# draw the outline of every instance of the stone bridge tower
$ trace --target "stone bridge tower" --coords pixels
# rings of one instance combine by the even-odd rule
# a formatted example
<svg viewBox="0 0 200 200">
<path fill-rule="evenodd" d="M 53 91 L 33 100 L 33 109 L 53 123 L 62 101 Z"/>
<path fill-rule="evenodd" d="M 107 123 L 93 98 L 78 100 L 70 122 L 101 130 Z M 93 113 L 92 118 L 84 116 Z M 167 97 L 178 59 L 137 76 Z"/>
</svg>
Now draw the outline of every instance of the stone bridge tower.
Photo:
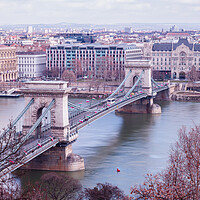
<svg viewBox="0 0 200 200">
<path fill-rule="evenodd" d="M 53 99 L 56 99 L 52 109 L 50 110 L 48 123 L 51 129 L 51 134 L 63 142 L 67 141 L 67 137 L 70 131 L 69 129 L 68 112 L 68 94 L 70 90 L 67 86 L 67 82 L 55 81 L 32 81 L 26 83 L 25 86 L 21 91 L 23 92 L 25 99 L 25 105 L 27 105 L 30 100 L 34 97 L 34 103 L 25 114 L 24 118 L 23 131 L 29 130 L 35 123 L 41 114 L 42 110 L 48 106 Z M 43 136 L 40 130 L 36 129 L 33 134 L 38 139 Z"/>
<path fill-rule="evenodd" d="M 25 88 L 20 89 L 24 95 L 25 101 L 26 106 L 30 100 L 34 97 L 34 102 L 25 114 L 22 132 L 25 134 L 35 123 L 41 115 L 43 111 L 50 103 L 54 98 L 55 102 L 52 108 L 48 112 L 45 118 L 35 130 L 32 134 L 31 138 L 36 141 L 48 136 L 48 135 L 59 139 L 60 142 L 57 146 L 50 149 L 34 159 L 27 164 L 23 166 L 23 168 L 30 169 L 44 170 L 71 171 L 75 171 L 84 169 L 84 163 L 83 159 L 79 156 L 72 153 L 72 145 L 70 139 L 70 129 L 68 117 L 68 95 L 70 91 L 69 87 L 67 82 L 61 81 L 33 81 L 25 83 Z M 73 138 L 74 141 L 77 138 Z"/>
<path fill-rule="evenodd" d="M 139 84 L 144 93 L 147 93 L 147 98 L 144 98 L 130 104 L 119 109 L 118 112 L 135 113 L 150 113 L 152 114 L 157 113 L 161 113 L 161 107 L 158 105 L 153 103 L 153 96 L 156 95 L 152 93 L 151 71 L 151 67 L 148 60 L 134 60 L 126 62 L 125 69 L 125 76 L 126 76 L 130 73 L 129 77 L 128 78 L 125 83 L 125 90 L 127 90 L 127 91 L 136 83 L 137 79 L 141 76 L 141 80 Z"/>
<path fill-rule="evenodd" d="M 152 91 L 151 74 L 151 67 L 149 63 L 149 61 L 145 60 L 133 60 L 135 61 L 130 61 L 126 63 L 125 70 L 125 76 L 131 71 L 131 73 L 125 83 L 125 87 L 126 89 L 130 89 L 136 81 L 142 72 L 143 72 L 141 79 L 142 88 L 146 91 L 148 95 L 152 95 Z"/>
</svg>

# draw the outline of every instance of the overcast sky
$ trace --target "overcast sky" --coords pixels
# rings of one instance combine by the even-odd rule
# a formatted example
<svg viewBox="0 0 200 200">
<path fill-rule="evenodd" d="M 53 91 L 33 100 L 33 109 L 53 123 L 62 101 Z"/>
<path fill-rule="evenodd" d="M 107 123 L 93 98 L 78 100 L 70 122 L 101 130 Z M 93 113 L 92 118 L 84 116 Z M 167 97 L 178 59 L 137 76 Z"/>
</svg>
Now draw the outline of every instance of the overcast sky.
<svg viewBox="0 0 200 200">
<path fill-rule="evenodd" d="M 0 0 L 0 24 L 23 24 L 48 23 L 48 24 L 61 22 L 74 23 L 78 23 L 82 24 L 86 23 L 99 24 L 131 23 L 199 23 L 200 15 L 200 0 Z"/>
</svg>

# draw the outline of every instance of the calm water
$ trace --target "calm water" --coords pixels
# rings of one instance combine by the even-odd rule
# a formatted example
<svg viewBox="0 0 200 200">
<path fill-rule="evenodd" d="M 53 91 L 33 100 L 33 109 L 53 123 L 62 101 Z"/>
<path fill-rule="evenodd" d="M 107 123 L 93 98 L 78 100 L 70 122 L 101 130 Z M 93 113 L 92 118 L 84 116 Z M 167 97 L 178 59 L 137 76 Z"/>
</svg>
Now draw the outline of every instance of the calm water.
<svg viewBox="0 0 200 200">
<path fill-rule="evenodd" d="M 118 186 L 129 195 L 130 187 L 137 183 L 141 183 L 144 179 L 144 175 L 149 172 L 156 172 L 165 168 L 167 162 L 169 149 L 170 145 L 173 144 L 177 137 L 178 129 L 185 125 L 189 127 L 200 123 L 199 113 L 200 113 L 200 103 L 176 102 L 158 102 L 162 108 L 162 114 L 158 115 L 140 114 L 117 114 L 113 112 L 84 128 L 79 131 L 79 138 L 73 145 L 73 152 L 80 155 L 84 158 L 86 170 L 81 172 L 66 173 L 69 175 L 79 179 L 84 187 L 92 187 L 97 183 L 103 183 L 108 182 Z M 23 98 L 15 99 L 6 99 L 0 98 L 0 128 L 5 127 L 11 117 L 15 117 L 20 112 L 24 106 L 24 102 Z M 23 185 L 27 180 L 34 181 L 38 180 L 41 175 L 48 172 L 40 171 L 33 171 L 28 173 L 22 181 Z M 85 101 L 74 99 L 72 101 L 76 102 Z M 120 168 L 121 172 L 117 174 L 116 169 Z"/>
</svg>

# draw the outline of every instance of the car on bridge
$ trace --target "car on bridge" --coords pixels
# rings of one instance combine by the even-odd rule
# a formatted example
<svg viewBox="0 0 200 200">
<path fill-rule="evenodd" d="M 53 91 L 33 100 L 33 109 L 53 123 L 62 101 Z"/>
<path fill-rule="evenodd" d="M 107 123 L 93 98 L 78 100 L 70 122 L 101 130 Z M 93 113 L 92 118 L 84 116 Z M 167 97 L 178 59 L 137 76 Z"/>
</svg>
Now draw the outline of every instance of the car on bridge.
<svg viewBox="0 0 200 200">
<path fill-rule="evenodd" d="M 112 104 L 115 103 L 115 98 L 109 98 L 107 101 L 108 104 Z"/>
</svg>

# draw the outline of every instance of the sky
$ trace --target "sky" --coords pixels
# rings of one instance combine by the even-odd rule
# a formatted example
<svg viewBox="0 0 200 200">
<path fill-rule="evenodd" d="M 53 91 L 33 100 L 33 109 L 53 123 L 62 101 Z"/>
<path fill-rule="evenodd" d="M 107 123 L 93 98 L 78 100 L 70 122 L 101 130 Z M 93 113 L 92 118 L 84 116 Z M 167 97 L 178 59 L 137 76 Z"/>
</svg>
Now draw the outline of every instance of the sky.
<svg viewBox="0 0 200 200">
<path fill-rule="evenodd" d="M 64 22 L 68 23 L 89 24 L 106 24 L 129 23 L 199 23 L 200 15 L 200 0 L 0 0 L 0 25 L 13 24 L 50 24 Z"/>
</svg>

